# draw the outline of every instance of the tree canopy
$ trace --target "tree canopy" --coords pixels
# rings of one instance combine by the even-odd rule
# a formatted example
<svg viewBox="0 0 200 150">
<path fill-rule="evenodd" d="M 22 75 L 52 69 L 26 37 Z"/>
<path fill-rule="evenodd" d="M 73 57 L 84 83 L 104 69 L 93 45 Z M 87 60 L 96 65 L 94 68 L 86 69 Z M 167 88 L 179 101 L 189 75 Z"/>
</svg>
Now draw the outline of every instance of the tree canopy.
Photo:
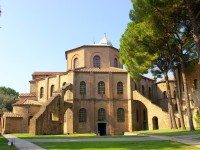
<svg viewBox="0 0 200 150">
<path fill-rule="evenodd" d="M 15 100 L 18 96 L 20 94 L 13 89 L 12 88 L 0 87 L 0 113 L 2 113 L 4 111 L 12 111 L 12 102 L 13 104 Z"/>
</svg>

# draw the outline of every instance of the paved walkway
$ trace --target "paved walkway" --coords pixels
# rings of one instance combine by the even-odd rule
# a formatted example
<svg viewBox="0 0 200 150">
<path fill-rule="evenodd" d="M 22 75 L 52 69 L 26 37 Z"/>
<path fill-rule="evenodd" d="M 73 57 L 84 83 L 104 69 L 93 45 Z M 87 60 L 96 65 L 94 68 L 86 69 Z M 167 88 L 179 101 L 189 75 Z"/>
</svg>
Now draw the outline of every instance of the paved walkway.
<svg viewBox="0 0 200 150">
<path fill-rule="evenodd" d="M 46 150 L 26 140 L 20 139 L 10 134 L 4 134 L 2 135 L 10 141 L 12 141 L 15 146 L 20 150 Z"/>
<path fill-rule="evenodd" d="M 28 139 L 26 140 L 20 139 L 10 134 L 4 134 L 3 136 L 9 140 L 10 141 L 12 140 L 15 146 L 20 150 L 46 150 L 32 143 L 33 142 L 82 142 L 101 141 L 139 141 L 158 140 L 167 140 L 182 143 L 188 145 L 194 146 L 195 147 L 200 148 L 200 140 L 196 140 L 196 138 L 200 138 L 200 134 L 191 135 L 177 136 L 163 136 L 157 135 L 139 136 L 132 137 L 114 138 L 93 138 L 83 139 L 85 138 L 77 139 Z"/>
</svg>

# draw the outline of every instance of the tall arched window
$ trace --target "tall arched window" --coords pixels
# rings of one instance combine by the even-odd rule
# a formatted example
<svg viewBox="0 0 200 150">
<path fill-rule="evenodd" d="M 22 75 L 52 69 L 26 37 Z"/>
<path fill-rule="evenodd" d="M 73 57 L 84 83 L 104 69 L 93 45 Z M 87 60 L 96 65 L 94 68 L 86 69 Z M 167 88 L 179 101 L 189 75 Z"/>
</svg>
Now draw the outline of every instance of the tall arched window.
<svg viewBox="0 0 200 150">
<path fill-rule="evenodd" d="M 142 87 L 142 94 L 145 95 L 145 89 L 143 84 Z"/>
<path fill-rule="evenodd" d="M 87 112 L 85 108 L 81 108 L 79 111 L 79 122 L 86 122 L 87 120 Z"/>
<path fill-rule="evenodd" d="M 149 87 L 149 99 L 151 99 L 151 87 Z"/>
<path fill-rule="evenodd" d="M 102 81 L 101 80 L 98 84 L 98 94 L 105 94 L 105 83 Z"/>
<path fill-rule="evenodd" d="M 167 98 L 166 91 L 164 91 L 163 94 L 163 98 Z"/>
<path fill-rule="evenodd" d="M 42 86 L 40 89 L 40 98 L 43 98 L 44 94 L 44 88 Z"/>
<path fill-rule="evenodd" d="M 118 62 L 117 58 L 114 58 L 114 67 L 118 68 L 116 67 L 118 67 Z"/>
<path fill-rule="evenodd" d="M 93 59 L 93 67 L 100 67 L 100 56 L 96 55 L 95 55 Z"/>
<path fill-rule="evenodd" d="M 123 83 L 122 82 L 118 82 L 117 85 L 117 94 L 123 94 Z"/>
<path fill-rule="evenodd" d="M 118 108 L 117 113 L 117 121 L 120 122 L 124 122 L 125 118 L 124 120 L 125 117 L 124 116 L 124 109 L 122 108 Z"/>
<path fill-rule="evenodd" d="M 79 63 L 78 58 L 75 58 L 74 61 L 74 69 L 78 68 L 79 67 Z"/>
<path fill-rule="evenodd" d="M 80 93 L 81 95 L 85 95 L 86 93 L 86 83 L 83 81 L 81 81 L 80 84 Z"/>
<path fill-rule="evenodd" d="M 194 81 L 194 89 L 198 89 L 198 80 L 196 78 Z"/>
<path fill-rule="evenodd" d="M 50 92 L 50 96 L 52 96 L 54 91 L 54 85 L 51 85 Z"/>
<path fill-rule="evenodd" d="M 104 108 L 100 108 L 98 111 L 98 121 L 105 121 L 106 119 L 106 113 Z"/>
</svg>

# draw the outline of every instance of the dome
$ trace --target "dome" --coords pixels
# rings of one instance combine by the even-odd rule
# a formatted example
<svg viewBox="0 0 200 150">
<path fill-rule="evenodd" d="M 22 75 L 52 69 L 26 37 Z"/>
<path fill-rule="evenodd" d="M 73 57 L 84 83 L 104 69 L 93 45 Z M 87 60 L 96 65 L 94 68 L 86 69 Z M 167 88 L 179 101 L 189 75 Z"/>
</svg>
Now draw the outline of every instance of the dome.
<svg viewBox="0 0 200 150">
<path fill-rule="evenodd" d="M 109 39 L 105 36 L 100 40 L 99 45 L 112 46 L 112 44 Z"/>
</svg>

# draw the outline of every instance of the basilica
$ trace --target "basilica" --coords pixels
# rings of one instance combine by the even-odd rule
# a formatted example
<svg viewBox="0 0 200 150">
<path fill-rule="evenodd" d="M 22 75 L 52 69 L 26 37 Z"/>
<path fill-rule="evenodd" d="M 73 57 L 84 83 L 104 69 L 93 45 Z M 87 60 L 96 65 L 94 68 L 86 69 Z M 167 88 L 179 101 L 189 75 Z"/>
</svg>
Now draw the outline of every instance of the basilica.
<svg viewBox="0 0 200 150">
<path fill-rule="evenodd" d="M 30 93 L 21 93 L 16 101 L 13 105 L 13 112 L 4 112 L 1 118 L 2 133 L 29 133 L 34 135 L 49 134 L 61 134 L 84 133 L 94 133 L 102 135 L 122 135 L 126 132 L 130 132 L 140 130 L 166 129 L 170 128 L 169 116 L 167 107 L 166 86 L 164 80 L 157 82 L 155 80 L 142 76 L 139 81 L 135 81 L 119 61 L 120 57 L 118 49 L 114 47 L 106 36 L 100 40 L 99 44 L 85 45 L 65 51 L 67 70 L 62 72 L 34 72 L 30 81 Z M 193 73 L 188 73 L 190 96 L 193 116 L 197 112 L 200 104 L 198 99 L 199 95 L 199 85 L 198 87 L 200 65 L 199 63 Z M 176 96 L 174 94 L 174 88 L 173 79 L 170 79 L 170 84 L 174 109 L 177 123 L 180 128 L 180 123 L 179 116 L 177 112 Z M 182 83 L 182 80 L 179 76 L 179 93 L 183 100 L 183 109 L 186 126 L 188 126 L 187 119 L 187 115 L 185 111 Z"/>
</svg>

